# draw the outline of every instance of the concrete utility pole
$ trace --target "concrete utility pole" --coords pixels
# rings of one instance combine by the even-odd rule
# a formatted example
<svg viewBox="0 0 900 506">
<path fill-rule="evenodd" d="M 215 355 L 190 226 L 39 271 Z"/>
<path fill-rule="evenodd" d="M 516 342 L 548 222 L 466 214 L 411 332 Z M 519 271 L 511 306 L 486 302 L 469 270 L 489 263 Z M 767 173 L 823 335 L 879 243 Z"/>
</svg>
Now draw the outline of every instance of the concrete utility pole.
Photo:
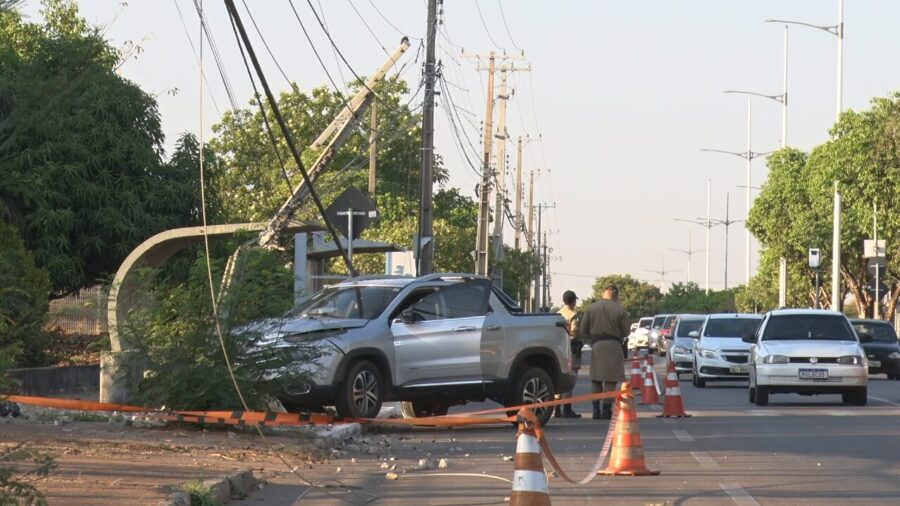
<svg viewBox="0 0 900 506">
<path fill-rule="evenodd" d="M 488 70 L 487 106 L 484 134 L 484 163 L 481 190 L 482 201 L 479 211 L 478 233 L 476 240 L 476 274 L 486 275 L 490 273 L 495 283 L 499 285 L 502 283 L 502 268 L 500 262 L 502 254 L 502 236 L 506 202 L 505 197 L 505 141 L 508 136 L 505 129 L 506 101 L 509 97 L 506 88 L 506 80 L 509 72 L 522 71 L 531 71 L 530 65 L 526 67 L 517 66 L 510 60 L 524 60 L 524 53 L 519 55 L 497 54 L 492 50 L 487 56 L 489 62 L 487 67 L 482 66 L 483 55 L 462 55 L 478 61 L 477 70 Z M 502 139 L 498 147 L 497 166 L 498 174 L 491 170 L 490 161 L 492 138 L 491 130 L 493 126 L 494 75 L 496 71 L 501 71 L 500 84 L 498 124 L 496 137 Z M 491 179 L 497 179 L 494 215 L 494 250 L 493 261 L 490 260 L 489 249 L 490 244 L 487 227 L 490 223 L 490 199 Z M 495 61 L 499 58 L 501 62 L 498 67 Z"/>
<path fill-rule="evenodd" d="M 489 54 L 486 109 L 484 124 L 483 151 L 483 164 L 482 181 L 480 187 L 480 201 L 475 252 L 475 273 L 484 276 L 488 275 L 488 262 L 489 258 L 488 245 L 488 232 L 490 208 L 489 204 L 491 167 L 493 109 L 495 60 L 495 55 L 492 50 Z"/>
<path fill-rule="evenodd" d="M 495 137 L 498 143 L 495 161 L 496 175 L 494 216 L 493 245 L 494 252 L 491 273 L 492 280 L 496 286 L 503 288 L 503 272 L 502 268 L 503 246 L 503 227 L 505 222 L 506 198 L 506 141 L 509 137 L 506 128 L 506 110 L 509 97 L 507 86 L 508 71 L 502 66 L 500 72 L 500 84 L 498 97 L 498 122 Z"/>
<path fill-rule="evenodd" d="M 433 270 L 434 245 L 433 236 L 433 195 L 434 103 L 436 71 L 435 48 L 437 25 L 437 0 L 428 0 L 427 15 L 426 46 L 426 58 L 424 66 L 424 93 L 420 181 L 421 191 L 419 224 L 417 245 L 418 263 L 418 275 L 430 274 Z"/>
<path fill-rule="evenodd" d="M 549 305 L 549 298 L 548 294 L 549 290 L 548 252 L 547 237 L 547 232 L 544 232 L 543 239 L 542 274 L 542 287 L 541 310 L 543 312 L 549 310 L 548 303 Z"/>
<path fill-rule="evenodd" d="M 374 199 L 376 194 L 376 181 L 377 159 L 377 102 L 373 102 L 370 108 L 370 125 L 369 148 L 369 162 L 368 185 L 368 192 L 370 197 Z"/>
<path fill-rule="evenodd" d="M 540 272 L 534 278 L 535 296 L 534 309 L 543 309 L 546 298 L 546 280 L 547 276 L 546 263 L 546 253 L 547 243 L 546 232 L 543 232 L 543 243 L 542 240 L 542 215 L 544 210 L 548 209 L 555 208 L 555 204 L 551 205 L 543 204 L 538 204 L 533 206 L 537 211 L 537 228 L 536 235 L 537 243 L 534 252 L 537 258 L 542 259 L 541 262 L 542 267 Z"/>
<path fill-rule="evenodd" d="M 522 137 L 519 135 L 517 143 L 516 181 L 515 214 L 515 225 L 514 246 L 516 250 L 520 250 L 521 238 L 524 226 L 522 215 L 523 179 L 522 178 Z"/>
<path fill-rule="evenodd" d="M 533 168 L 530 172 L 529 197 L 528 204 L 528 221 L 526 233 L 526 239 L 529 249 L 533 249 L 534 237 L 534 171 Z"/>
</svg>

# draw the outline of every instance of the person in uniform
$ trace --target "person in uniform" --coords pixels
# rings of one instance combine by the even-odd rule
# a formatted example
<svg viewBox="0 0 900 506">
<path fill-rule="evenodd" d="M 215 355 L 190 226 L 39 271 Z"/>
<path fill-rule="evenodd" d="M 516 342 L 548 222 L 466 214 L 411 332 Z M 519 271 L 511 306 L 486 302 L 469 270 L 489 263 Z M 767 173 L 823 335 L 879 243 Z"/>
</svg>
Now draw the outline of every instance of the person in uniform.
<svg viewBox="0 0 900 506">
<path fill-rule="evenodd" d="M 575 309 L 575 305 L 578 298 L 573 291 L 568 290 L 564 292 L 562 297 L 564 304 L 557 312 L 564 317 L 567 323 L 567 330 L 570 337 L 570 342 L 572 358 L 572 369 L 577 377 L 581 364 L 581 358 L 583 342 L 580 338 L 580 332 L 578 326 L 579 316 Z M 573 411 L 572 404 L 566 404 L 561 410 L 559 406 L 555 407 L 554 416 L 564 418 L 581 418 L 581 415 Z M 571 391 L 559 393 L 561 398 L 568 398 L 572 397 L 572 389 Z"/>
<path fill-rule="evenodd" d="M 602 299 L 591 304 L 586 311 L 580 323 L 580 333 L 585 342 L 591 345 L 591 356 L 590 375 L 593 393 L 615 391 L 618 382 L 625 380 L 622 345 L 630 330 L 627 311 L 618 302 L 618 288 L 610 283 L 603 290 Z M 593 419 L 612 419 L 612 398 L 601 401 L 593 401 Z"/>
</svg>

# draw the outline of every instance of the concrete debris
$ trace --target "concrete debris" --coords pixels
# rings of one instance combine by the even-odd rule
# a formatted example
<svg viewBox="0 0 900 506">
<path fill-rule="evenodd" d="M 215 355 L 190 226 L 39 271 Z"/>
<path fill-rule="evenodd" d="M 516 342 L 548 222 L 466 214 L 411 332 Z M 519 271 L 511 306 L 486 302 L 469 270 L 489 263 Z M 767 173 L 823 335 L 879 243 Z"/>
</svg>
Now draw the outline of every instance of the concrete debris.
<svg viewBox="0 0 900 506">
<path fill-rule="evenodd" d="M 447 459 L 441 458 L 438 464 L 438 468 L 441 469 L 445 469 L 449 468 Z"/>
<path fill-rule="evenodd" d="M 548 478 L 557 478 L 559 477 L 556 471 L 555 471 L 552 470 L 547 473 L 546 473 Z"/>
<path fill-rule="evenodd" d="M 503 456 L 502 459 L 503 461 L 508 462 L 513 461 L 514 459 L 514 457 L 510 456 Z"/>
<path fill-rule="evenodd" d="M 434 464 L 431 460 L 427 459 L 419 459 L 417 463 L 413 468 L 419 470 L 425 470 L 434 468 Z"/>
<path fill-rule="evenodd" d="M 355 458 L 351 458 L 351 463 L 355 464 L 357 463 L 357 459 L 354 457 Z"/>
<path fill-rule="evenodd" d="M 398 473 L 394 472 L 387 472 L 385 476 L 386 479 L 391 481 L 398 480 L 399 477 Z"/>
<path fill-rule="evenodd" d="M 342 468 L 341 467 L 337 467 L 335 472 L 337 473 L 341 473 L 342 472 Z"/>
<path fill-rule="evenodd" d="M 383 469 L 388 469 L 390 467 L 386 462 L 382 462 L 380 468 Z"/>
</svg>

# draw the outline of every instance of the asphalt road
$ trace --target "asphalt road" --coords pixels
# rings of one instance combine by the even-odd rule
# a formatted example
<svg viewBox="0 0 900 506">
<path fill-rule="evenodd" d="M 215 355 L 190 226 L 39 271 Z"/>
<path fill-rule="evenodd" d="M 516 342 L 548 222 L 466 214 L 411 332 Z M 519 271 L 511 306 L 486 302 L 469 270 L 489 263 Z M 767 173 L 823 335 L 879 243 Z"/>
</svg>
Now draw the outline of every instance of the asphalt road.
<svg viewBox="0 0 900 506">
<path fill-rule="evenodd" d="M 550 495 L 555 504 L 671 504 L 675 505 L 834 504 L 900 504 L 900 381 L 888 381 L 881 374 L 870 379 L 868 407 L 843 406 L 838 395 L 807 397 L 789 394 L 772 396 L 768 407 L 757 407 L 748 403 L 746 383 L 717 383 L 700 390 L 685 380 L 680 382 L 685 405 L 692 418 L 658 419 L 659 407 L 638 406 L 640 428 L 648 467 L 662 472 L 658 477 L 597 477 L 587 485 L 576 486 L 551 476 Z M 503 459 L 515 453 L 514 430 L 509 426 L 453 429 L 381 429 L 364 435 L 363 441 L 351 442 L 350 451 L 323 462 L 309 464 L 299 471 L 305 479 L 331 487 L 310 490 L 286 470 L 268 475 L 269 485 L 238 504 L 292 504 L 305 492 L 300 501 L 318 504 L 361 504 L 373 494 L 375 504 L 503 504 L 509 496 L 512 474 L 512 462 Z M 563 468 L 571 476 L 581 478 L 593 467 L 609 423 L 587 417 L 577 420 L 553 419 L 545 431 Z M 447 469 L 413 469 L 421 458 L 435 464 L 446 457 Z M 590 384 L 583 369 L 575 393 L 587 393 Z M 384 466 L 398 466 L 399 480 L 387 480 Z M 455 410 L 459 412 L 485 408 L 490 404 L 469 405 Z M 352 488 L 352 494 L 335 487 L 334 479 Z M 590 406 L 582 405 L 575 410 L 588 414 Z M 456 477 L 454 473 L 478 475 Z"/>
</svg>

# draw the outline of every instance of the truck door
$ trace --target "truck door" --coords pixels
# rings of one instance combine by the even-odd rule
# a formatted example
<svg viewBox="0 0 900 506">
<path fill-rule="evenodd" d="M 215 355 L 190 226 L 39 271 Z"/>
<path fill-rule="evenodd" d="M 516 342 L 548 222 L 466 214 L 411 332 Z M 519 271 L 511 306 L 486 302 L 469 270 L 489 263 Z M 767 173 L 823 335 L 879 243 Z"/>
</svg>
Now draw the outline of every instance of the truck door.
<svg viewBox="0 0 900 506">
<path fill-rule="evenodd" d="M 394 343 L 396 382 L 398 386 L 421 384 L 455 382 L 464 383 L 482 381 L 480 361 L 482 329 L 484 325 L 490 286 L 488 281 L 475 279 L 462 281 L 441 287 L 404 310 L 408 316 L 405 320 L 395 319 L 391 327 Z"/>
</svg>

